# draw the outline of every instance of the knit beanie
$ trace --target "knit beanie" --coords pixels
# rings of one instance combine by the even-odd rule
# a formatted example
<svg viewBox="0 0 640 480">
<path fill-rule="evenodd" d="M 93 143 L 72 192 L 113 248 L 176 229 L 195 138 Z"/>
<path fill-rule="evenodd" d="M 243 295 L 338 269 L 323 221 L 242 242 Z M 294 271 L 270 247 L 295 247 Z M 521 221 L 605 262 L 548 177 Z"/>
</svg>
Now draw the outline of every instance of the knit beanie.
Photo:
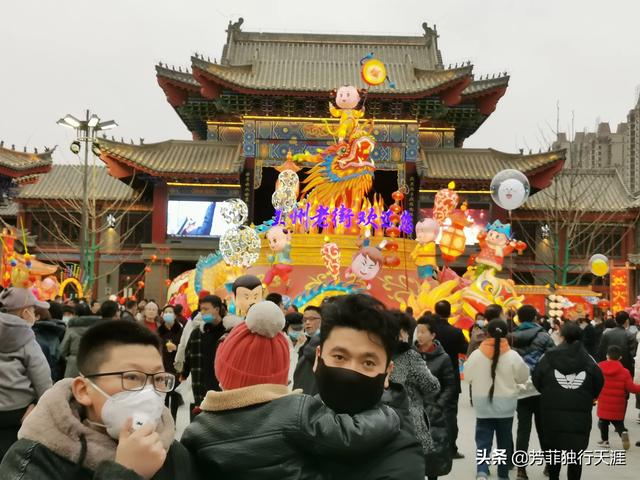
<svg viewBox="0 0 640 480">
<path fill-rule="evenodd" d="M 215 372 L 220 384 L 224 390 L 229 390 L 261 384 L 274 384 L 287 385 L 290 362 L 289 344 L 282 333 L 285 323 L 284 315 L 279 307 L 270 301 L 263 301 L 253 305 L 247 314 L 245 321 L 233 329 L 229 335 L 219 346 L 216 354 L 215 365 Z"/>
</svg>

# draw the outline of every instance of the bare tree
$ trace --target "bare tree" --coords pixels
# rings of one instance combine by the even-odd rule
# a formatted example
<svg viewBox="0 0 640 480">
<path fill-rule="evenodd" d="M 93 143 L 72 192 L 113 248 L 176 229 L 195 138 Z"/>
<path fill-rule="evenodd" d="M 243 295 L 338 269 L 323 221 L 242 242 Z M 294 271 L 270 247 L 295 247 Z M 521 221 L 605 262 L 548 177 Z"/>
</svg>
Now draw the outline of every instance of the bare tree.
<svg viewBox="0 0 640 480">
<path fill-rule="evenodd" d="M 597 252 L 612 257 L 618 247 L 632 234 L 639 215 L 639 209 L 615 170 L 591 170 L 567 169 L 556 177 L 551 186 L 535 194 L 528 200 L 524 211 L 518 213 L 516 223 L 526 242 L 535 249 L 535 264 L 544 266 L 547 271 L 546 283 L 565 285 L 579 283 L 587 270 L 588 259 Z M 525 227 L 524 222 L 539 222 L 539 227 L 532 232 Z"/>
</svg>

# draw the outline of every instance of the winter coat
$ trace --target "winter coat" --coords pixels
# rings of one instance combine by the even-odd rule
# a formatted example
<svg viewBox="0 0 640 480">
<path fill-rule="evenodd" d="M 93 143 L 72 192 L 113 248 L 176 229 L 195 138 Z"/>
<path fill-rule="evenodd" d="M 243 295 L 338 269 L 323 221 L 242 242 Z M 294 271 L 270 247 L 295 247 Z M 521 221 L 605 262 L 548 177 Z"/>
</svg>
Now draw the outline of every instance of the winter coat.
<svg viewBox="0 0 640 480">
<path fill-rule="evenodd" d="M 616 345 L 620 347 L 622 351 L 622 356 L 620 360 L 623 365 L 633 376 L 634 372 L 634 359 L 638 344 L 635 335 L 623 328 L 623 327 L 618 326 L 605 331 L 602 336 L 598 353 L 601 360 L 605 360 L 606 358 L 608 347 L 612 345 Z"/>
<path fill-rule="evenodd" d="M 174 363 L 183 328 L 179 322 L 175 321 L 170 329 L 163 323 L 158 328 L 157 332 L 162 341 L 162 355 L 164 368 L 166 372 L 176 373 Z M 170 341 L 175 345 L 176 349 L 170 352 L 167 345 Z"/>
<path fill-rule="evenodd" d="M 319 398 L 289 391 L 285 385 L 256 385 L 222 392 L 209 391 L 201 405 L 202 411 L 187 428 L 181 440 L 195 458 L 202 475 L 216 480 L 305 479 L 318 479 L 325 478 L 322 472 L 326 461 L 334 456 L 350 456 L 383 450 L 400 432 L 400 419 L 393 409 L 385 406 L 364 412 L 354 417 L 336 414 L 324 405 Z"/>
<path fill-rule="evenodd" d="M 137 321 L 133 314 L 127 310 L 123 310 L 120 316 L 121 321 L 122 320 L 135 322 L 136 321 Z"/>
<path fill-rule="evenodd" d="M 628 398 L 628 393 L 640 393 L 640 384 L 635 384 L 630 374 L 618 360 L 607 360 L 598 364 L 604 376 L 604 385 L 598 398 L 597 409 L 597 414 L 598 418 L 608 420 L 624 420 L 625 416 Z"/>
<path fill-rule="evenodd" d="M 199 329 L 202 331 L 205 323 L 202 321 L 201 314 L 198 313 L 193 319 L 188 321 L 184 326 L 174 361 L 174 365 L 175 369 L 178 373 L 182 373 L 184 366 L 186 350 L 188 342 L 194 329 Z"/>
<path fill-rule="evenodd" d="M 529 377 L 529 368 L 519 354 L 510 348 L 506 339 L 502 338 L 500 342 L 499 357 L 494 380 L 492 383 L 491 372 L 491 367 L 494 350 L 495 338 L 487 338 L 480 346 L 466 361 L 464 367 L 465 379 L 472 387 L 472 399 L 477 418 L 506 418 L 513 417 L 516 410 L 519 391 L 518 384 L 524 384 Z M 489 393 L 493 382 L 494 388 L 493 398 L 490 400 Z"/>
<path fill-rule="evenodd" d="M 543 449 L 573 450 L 577 451 L 587 449 L 592 423 L 592 412 L 593 402 L 599 395 L 604 383 L 602 372 L 579 340 L 570 344 L 564 343 L 546 352 L 540 360 L 533 373 L 533 384 L 541 394 L 540 404 L 541 408 L 542 434 Z"/>
<path fill-rule="evenodd" d="M 393 358 L 394 366 L 390 380 L 403 386 L 409 398 L 409 410 L 416 436 L 422 445 L 425 454 L 433 450 L 433 443 L 429 431 L 429 427 L 424 408 L 427 397 L 431 394 L 436 394 L 440 389 L 439 381 L 428 369 L 426 363 L 417 351 L 411 349 L 408 344 L 404 344 L 401 351 Z"/>
<path fill-rule="evenodd" d="M 426 399 L 425 409 L 430 426 L 429 432 L 433 443 L 432 451 L 425 458 L 426 469 L 425 474 L 429 477 L 444 476 L 451 472 L 452 464 L 452 455 L 447 425 L 457 421 L 455 414 L 452 409 L 457 399 L 457 385 L 449 357 L 436 339 L 434 350 L 429 352 L 420 352 L 421 357 L 425 360 L 430 371 L 438 380 L 440 384 L 439 392 L 429 394 Z"/>
<path fill-rule="evenodd" d="M 0 411 L 10 411 L 22 409 L 35 402 L 52 385 L 51 374 L 46 358 L 36 340 L 35 335 L 31 328 L 23 319 L 10 314 L 0 313 Z"/>
<path fill-rule="evenodd" d="M 65 335 L 66 327 L 64 323 L 60 320 L 40 320 L 35 323 L 32 328 L 35 334 L 36 340 L 42 349 L 51 371 L 52 380 L 56 381 L 62 376 L 58 374 L 58 362 L 60 355 L 60 344 Z"/>
<path fill-rule="evenodd" d="M 585 348 L 590 355 L 595 358 L 597 354 L 599 344 L 596 341 L 596 332 L 594 327 L 589 323 L 584 324 L 580 324 L 582 331 L 582 342 Z"/>
<path fill-rule="evenodd" d="M 192 379 L 192 388 L 195 405 L 199 405 L 205 397 L 206 393 L 210 390 L 220 390 L 219 383 L 215 374 L 215 359 L 220 340 L 226 332 L 225 326 L 221 322 L 215 325 L 213 324 L 204 324 L 202 332 L 198 327 L 193 330 L 187 344 L 185 355 L 185 361 L 182 373 L 184 377 L 191 375 Z"/>
<path fill-rule="evenodd" d="M 461 393 L 459 367 L 459 355 L 466 355 L 468 348 L 468 343 L 461 329 L 455 327 L 448 322 L 448 319 L 436 316 L 436 320 L 433 324 L 433 332 L 447 354 L 449 355 L 455 375 L 458 392 Z"/>
<path fill-rule="evenodd" d="M 102 317 L 94 316 L 85 316 L 83 317 L 75 317 L 68 321 L 66 333 L 60 346 L 60 357 L 65 359 L 66 365 L 64 377 L 69 378 L 78 376 L 77 357 L 81 336 L 92 326 L 103 321 Z"/>
<path fill-rule="evenodd" d="M 88 425 L 83 418 L 83 408 L 73 398 L 71 390 L 71 378 L 60 381 L 44 395 L 36 407 L 25 420 L 18 435 L 19 441 L 12 446 L 0 464 L 0 477 L 4 480 L 142 480 L 141 476 L 115 462 L 117 443 L 105 433 L 96 430 Z M 159 434 L 161 442 L 168 451 L 165 463 L 151 480 L 184 480 L 199 479 L 198 474 L 186 449 L 174 440 L 175 428 L 169 411 L 165 408 L 160 424 L 156 430 Z"/>
<path fill-rule="evenodd" d="M 315 335 L 299 350 L 299 356 L 298 363 L 294 372 L 293 381 L 293 389 L 301 389 L 305 394 L 314 395 L 318 393 L 313 366 L 315 361 L 317 348 L 320 344 L 320 335 Z"/>
<path fill-rule="evenodd" d="M 548 350 L 556 346 L 550 335 L 546 332 L 542 326 L 531 322 L 522 322 L 511 335 L 511 347 L 521 356 L 532 373 L 543 354 Z M 530 378 L 523 384 L 519 388 L 519 399 L 527 398 L 533 396 L 539 395 Z"/>
</svg>

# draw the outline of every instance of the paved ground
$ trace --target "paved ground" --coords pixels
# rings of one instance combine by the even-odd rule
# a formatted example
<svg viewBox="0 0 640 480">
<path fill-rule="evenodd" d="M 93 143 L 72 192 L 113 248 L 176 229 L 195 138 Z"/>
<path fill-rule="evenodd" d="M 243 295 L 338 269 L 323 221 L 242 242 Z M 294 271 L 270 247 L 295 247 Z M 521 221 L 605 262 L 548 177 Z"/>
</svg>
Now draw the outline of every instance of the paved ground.
<svg viewBox="0 0 640 480">
<path fill-rule="evenodd" d="M 582 478 L 585 480 L 600 479 L 609 477 L 618 480 L 637 480 L 640 476 L 637 469 L 640 469 L 640 447 L 635 447 L 635 442 L 640 440 L 640 424 L 636 423 L 638 412 L 634 407 L 634 398 L 630 402 L 625 423 L 629 431 L 631 440 L 631 448 L 626 454 L 626 466 L 610 466 L 602 464 L 597 466 L 584 466 Z M 458 442 L 459 449 L 466 457 L 460 460 L 455 460 L 452 472 L 445 478 L 460 479 L 474 479 L 476 471 L 475 458 L 475 415 L 469 401 L 468 395 L 463 394 L 460 399 L 458 424 L 460 431 Z M 182 406 L 178 412 L 177 427 L 177 438 L 181 435 L 189 420 L 188 409 Z M 594 420 L 589 448 L 593 450 L 601 449 L 596 443 L 599 439 L 597 420 L 594 408 Z M 548 478 L 543 475 L 543 467 L 534 466 L 527 469 L 530 480 L 542 480 Z M 611 427 L 610 438 L 612 449 L 621 449 L 621 441 Z M 536 434 L 534 425 L 531 437 L 530 450 L 541 450 Z M 492 478 L 497 478 L 495 467 L 492 467 Z M 468 392 L 468 386 L 463 384 L 463 392 Z M 511 478 L 515 480 L 515 471 L 511 471 Z M 514 441 L 516 423 L 514 421 Z M 563 468 L 562 478 L 566 478 Z"/>
<path fill-rule="evenodd" d="M 608 478 L 614 478 L 618 480 L 636 479 L 640 478 L 638 471 L 640 467 L 640 447 L 635 447 L 635 442 L 640 440 L 640 424 L 636 423 L 638 411 L 635 407 L 635 397 L 630 400 L 625 424 L 629 431 L 631 442 L 631 448 L 626 453 L 626 466 L 608 466 L 603 464 L 596 466 L 583 466 L 583 473 L 582 478 L 586 480 Z M 467 458 L 454 461 L 453 470 L 446 478 L 465 479 L 474 479 L 476 470 L 475 461 L 475 415 L 469 401 L 469 397 L 463 393 L 460 398 L 458 423 L 460 431 L 458 442 L 459 449 Z M 602 450 L 595 442 L 600 441 L 594 407 L 593 424 L 589 449 L 594 450 Z M 543 474 L 543 467 L 534 466 L 527 468 L 528 475 L 531 480 L 541 480 L 547 478 Z M 611 427 L 610 436 L 611 449 L 622 449 L 620 438 Z M 531 437 L 529 450 L 539 450 L 540 447 L 534 425 Z M 492 478 L 497 478 L 496 467 L 492 467 Z M 468 392 L 468 385 L 463 384 L 463 392 Z M 516 424 L 515 420 L 513 433 L 515 442 Z M 510 477 L 515 480 L 515 471 L 512 471 Z M 566 474 L 561 472 L 561 478 L 566 478 Z"/>
</svg>

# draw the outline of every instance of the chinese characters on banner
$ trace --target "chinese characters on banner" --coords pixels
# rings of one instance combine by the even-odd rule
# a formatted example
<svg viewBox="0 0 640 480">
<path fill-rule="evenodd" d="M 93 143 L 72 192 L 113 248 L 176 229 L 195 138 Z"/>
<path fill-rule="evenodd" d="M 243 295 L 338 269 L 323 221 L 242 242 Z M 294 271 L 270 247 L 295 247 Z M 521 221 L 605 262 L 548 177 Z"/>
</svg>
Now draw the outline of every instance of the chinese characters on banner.
<svg viewBox="0 0 640 480">
<path fill-rule="evenodd" d="M 613 268 L 611 272 L 610 281 L 611 310 L 615 313 L 623 310 L 630 305 L 628 288 L 629 282 L 629 272 L 627 268 L 623 267 L 624 268 Z"/>
<path fill-rule="evenodd" d="M 342 205 L 332 209 L 324 205 L 315 206 L 315 212 L 310 212 L 310 204 L 305 207 L 295 209 L 287 215 L 293 225 L 303 226 L 305 230 L 312 228 L 324 229 L 330 227 L 335 228 L 341 226 L 348 229 L 355 225 L 359 227 L 371 227 L 374 231 L 379 228 L 385 229 L 394 225 L 389 218 L 394 214 L 391 210 L 385 211 L 378 215 L 373 207 L 368 210 L 357 212 Z M 406 235 L 411 235 L 413 231 L 413 219 L 411 213 L 404 210 L 400 216 L 399 230 Z M 285 224 L 287 214 L 279 210 L 275 210 L 274 224 Z"/>
</svg>

